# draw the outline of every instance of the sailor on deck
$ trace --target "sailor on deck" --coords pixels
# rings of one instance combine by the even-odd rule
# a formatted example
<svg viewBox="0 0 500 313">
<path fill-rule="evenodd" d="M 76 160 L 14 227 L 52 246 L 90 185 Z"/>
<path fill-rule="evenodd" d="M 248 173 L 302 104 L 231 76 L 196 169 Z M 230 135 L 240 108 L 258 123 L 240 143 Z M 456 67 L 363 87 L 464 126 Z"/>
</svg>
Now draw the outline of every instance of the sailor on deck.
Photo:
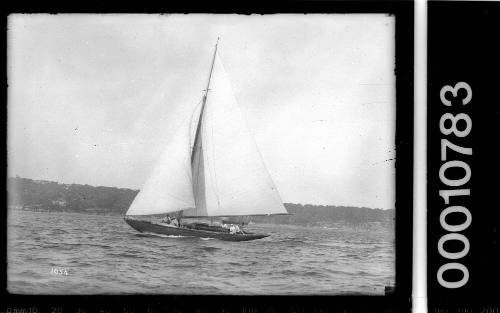
<svg viewBox="0 0 500 313">
<path fill-rule="evenodd" d="M 241 232 L 240 228 L 236 225 L 232 224 L 229 229 L 231 234 L 233 234 L 240 233 Z"/>
<path fill-rule="evenodd" d="M 180 224 L 177 218 L 174 217 L 172 221 L 172 224 L 177 227 L 181 226 L 180 225 Z"/>
<path fill-rule="evenodd" d="M 166 217 L 162 219 L 162 223 L 170 224 L 171 222 L 170 216 L 167 215 Z"/>
</svg>

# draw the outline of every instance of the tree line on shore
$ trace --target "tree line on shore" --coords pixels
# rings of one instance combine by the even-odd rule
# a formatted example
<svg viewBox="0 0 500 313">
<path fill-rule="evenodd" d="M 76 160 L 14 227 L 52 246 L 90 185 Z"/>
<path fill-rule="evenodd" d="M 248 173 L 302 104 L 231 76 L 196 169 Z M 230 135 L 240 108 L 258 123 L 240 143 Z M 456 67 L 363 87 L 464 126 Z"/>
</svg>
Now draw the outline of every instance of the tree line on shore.
<svg viewBox="0 0 500 313">
<path fill-rule="evenodd" d="M 132 189 L 76 184 L 63 184 L 55 182 L 16 177 L 7 179 L 8 203 L 10 207 L 24 208 L 30 210 L 60 212 L 75 212 L 93 214 L 124 215 L 139 190 Z M 368 223 L 372 222 L 393 223 L 394 209 L 385 210 L 362 207 L 348 207 L 344 206 L 300 204 L 284 203 L 286 208 L 290 215 L 268 216 L 251 216 L 251 221 L 258 223 L 303 224 L 325 224 L 338 222 L 359 223 Z"/>
</svg>

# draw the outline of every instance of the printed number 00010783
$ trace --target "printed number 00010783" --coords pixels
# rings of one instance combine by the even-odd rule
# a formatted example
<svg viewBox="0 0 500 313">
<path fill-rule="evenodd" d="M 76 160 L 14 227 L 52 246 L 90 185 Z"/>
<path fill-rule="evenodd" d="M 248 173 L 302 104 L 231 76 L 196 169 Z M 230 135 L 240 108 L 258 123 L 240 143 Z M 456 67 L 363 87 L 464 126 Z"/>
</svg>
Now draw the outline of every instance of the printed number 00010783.
<svg viewBox="0 0 500 313">
<path fill-rule="evenodd" d="M 464 160 L 466 155 L 472 155 L 472 148 L 468 148 L 457 145 L 448 140 L 453 135 L 459 138 L 465 138 L 471 131 L 472 125 L 472 121 L 469 115 L 465 113 L 459 113 L 455 115 L 448 113 L 444 113 L 441 117 L 439 123 L 441 134 L 449 137 L 441 139 L 441 159 L 442 163 L 439 170 L 439 178 L 441 182 L 448 189 L 440 189 L 439 194 L 443 199 L 445 205 L 454 204 L 445 208 L 440 215 L 440 224 L 443 229 L 449 232 L 441 237 L 438 242 L 438 250 L 440 255 L 449 260 L 457 260 L 463 258 L 468 254 L 470 247 L 470 243 L 466 236 L 459 233 L 468 228 L 471 223 L 472 217 L 471 213 L 465 206 L 457 205 L 461 203 L 455 198 L 451 202 L 449 198 L 461 196 L 470 196 L 470 188 L 455 188 L 461 187 L 468 183 L 471 177 L 471 168 L 467 162 L 460 160 L 448 160 L 447 150 L 449 149 L 454 151 L 461 155 Z M 456 262 L 449 262 L 442 265 L 437 272 L 437 279 L 440 285 L 446 288 L 459 288 L 463 286 L 468 282 L 469 274 L 467 267 L 460 263 Z M 449 107 L 453 105 L 451 101 L 446 98 L 447 93 L 451 93 L 454 98 L 458 97 L 459 90 L 464 90 L 466 94 L 462 101 L 463 106 L 467 105 L 472 99 L 472 89 L 466 82 L 459 82 L 453 87 L 446 85 L 440 91 L 440 99 L 442 104 Z M 465 221 L 458 225 L 454 225 L 447 223 L 446 218 L 450 213 L 462 213 L 465 217 Z M 463 243 L 462 251 L 454 252 L 445 251 L 444 244 L 452 240 L 457 240 Z M 458 270 L 462 272 L 463 276 L 461 280 L 457 281 L 448 281 L 443 278 L 443 274 L 449 270 Z M 464 174 L 459 178 L 449 178 L 446 171 L 453 168 L 462 169 Z M 465 121 L 465 128 L 459 129 L 458 125 L 463 123 Z M 449 189 L 449 187 L 456 187 L 453 189 Z"/>
</svg>

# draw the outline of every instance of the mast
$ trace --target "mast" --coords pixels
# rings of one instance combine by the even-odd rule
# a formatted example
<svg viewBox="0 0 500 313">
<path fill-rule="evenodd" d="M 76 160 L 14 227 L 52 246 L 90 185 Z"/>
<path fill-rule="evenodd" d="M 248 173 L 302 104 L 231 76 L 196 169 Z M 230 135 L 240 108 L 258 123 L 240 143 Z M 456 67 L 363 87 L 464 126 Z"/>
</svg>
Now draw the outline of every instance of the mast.
<svg viewBox="0 0 500 313">
<path fill-rule="evenodd" d="M 191 163 L 195 162 L 194 161 L 194 157 L 196 148 L 196 145 L 198 140 L 200 129 L 202 119 L 207 98 L 211 79 L 216 56 L 219 39 L 219 37 L 218 36 L 217 41 L 215 47 L 214 53 L 210 70 L 206 89 L 204 90 L 205 92 L 203 97 L 202 108 L 201 108 L 196 131 L 195 135 L 195 139 L 193 144 L 193 148 L 191 154 Z"/>
<path fill-rule="evenodd" d="M 205 89 L 204 101 L 203 105 L 204 105 L 206 101 L 206 97 L 207 97 L 210 84 L 210 82 L 212 74 L 215 61 L 219 39 L 219 37 L 218 36 L 214 51 L 214 53 L 213 57 L 210 71 L 209 76 L 209 77 L 206 90 Z"/>
</svg>

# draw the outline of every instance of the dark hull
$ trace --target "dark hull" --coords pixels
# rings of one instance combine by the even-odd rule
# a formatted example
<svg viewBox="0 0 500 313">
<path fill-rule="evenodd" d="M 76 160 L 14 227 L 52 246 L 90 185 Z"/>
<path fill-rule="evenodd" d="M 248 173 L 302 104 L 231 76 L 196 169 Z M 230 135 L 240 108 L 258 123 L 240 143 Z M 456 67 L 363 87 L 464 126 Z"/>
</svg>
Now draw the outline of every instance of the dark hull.
<svg viewBox="0 0 500 313">
<path fill-rule="evenodd" d="M 221 232 L 213 231 L 202 230 L 192 229 L 181 227 L 182 228 L 165 226 L 147 221 L 138 220 L 125 218 L 126 223 L 130 225 L 133 228 L 140 232 L 146 232 L 167 235 L 193 237 L 214 238 L 227 241 L 246 241 L 264 238 L 270 236 L 266 234 L 245 233 L 243 234 L 233 234 Z"/>
</svg>

